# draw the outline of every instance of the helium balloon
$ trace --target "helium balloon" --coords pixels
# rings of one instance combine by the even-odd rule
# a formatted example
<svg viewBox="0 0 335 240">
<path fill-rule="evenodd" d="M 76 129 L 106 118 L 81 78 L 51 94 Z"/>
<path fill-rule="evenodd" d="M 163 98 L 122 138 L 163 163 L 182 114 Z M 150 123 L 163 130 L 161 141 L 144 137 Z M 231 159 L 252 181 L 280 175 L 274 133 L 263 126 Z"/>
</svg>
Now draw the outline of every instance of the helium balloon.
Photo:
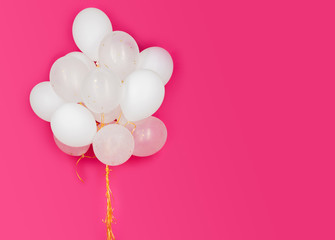
<svg viewBox="0 0 335 240">
<path fill-rule="evenodd" d="M 90 146 L 91 145 L 87 145 L 82 147 L 71 147 L 66 145 L 61 142 L 54 136 L 54 140 L 58 148 L 65 153 L 72 156 L 80 156 L 86 153 L 88 150 Z"/>
<path fill-rule="evenodd" d="M 38 84 L 32 89 L 32 90 L 30 94 L 30 104 L 33 110 L 37 116 L 46 121 L 50 122 L 52 114 L 62 105 L 66 102 L 56 94 L 52 88 L 50 82 L 42 82 Z"/>
<path fill-rule="evenodd" d="M 102 67 L 98 67 L 91 71 L 86 77 L 82 85 L 81 94 L 84 104 L 92 111 L 96 113 L 107 113 L 111 111 L 116 108 L 119 104 L 121 95 L 121 82 L 119 78 L 114 74 L 106 68 Z"/>
<path fill-rule="evenodd" d="M 164 145 L 166 141 L 167 137 L 167 131 L 166 127 L 162 121 L 155 117 L 151 116 L 147 118 L 140 121 L 136 122 L 136 128 L 133 134 L 135 145 L 133 155 L 141 157 L 149 156 L 154 154 L 160 150 Z"/>
<path fill-rule="evenodd" d="M 158 110 L 161 105 L 163 101 L 165 92 L 164 85 L 159 75 L 152 71 L 148 70 L 136 70 L 127 77 L 123 85 L 123 95 L 120 106 L 124 115 L 127 120 L 132 121 L 136 121 L 141 120 L 150 116 Z"/>
<path fill-rule="evenodd" d="M 151 47 L 144 50 L 140 53 L 140 58 L 139 62 L 138 69 L 146 69 L 151 70 L 157 73 L 161 78 L 164 84 L 164 85 L 170 80 L 173 70 L 173 62 L 172 58 L 168 52 L 164 49 L 159 47 Z"/>
<path fill-rule="evenodd" d="M 67 102 L 81 102 L 81 96 L 80 92 L 82 83 L 86 75 L 89 71 L 88 67 L 80 60 L 78 58 L 71 56 L 64 56 L 66 57 L 59 58 L 52 66 L 50 73 L 50 81 L 53 88 L 55 92 Z"/>
<path fill-rule="evenodd" d="M 100 129 L 94 138 L 93 143 L 93 150 L 97 158 L 103 163 L 112 166 L 116 166 L 122 164 L 128 160 L 131 156 L 133 152 L 134 148 L 134 140 L 132 135 L 127 128 L 121 125 L 117 124 L 110 124 Z"/>
<path fill-rule="evenodd" d="M 66 55 L 67 56 L 71 56 L 75 57 L 80 60 L 87 66 L 89 70 L 92 70 L 96 68 L 96 66 L 94 62 L 88 57 L 83 53 L 81 52 L 73 51 L 75 52 L 71 52 Z"/>
<path fill-rule="evenodd" d="M 97 131 L 96 123 L 93 116 L 88 109 L 81 105 L 74 103 L 67 103 L 60 107 L 56 111 L 52 116 L 51 121 L 51 128 L 53 133 L 58 140 L 67 145 L 71 147 L 82 147 L 91 144 L 94 137 Z"/>
<path fill-rule="evenodd" d="M 79 49 L 94 61 L 98 61 L 98 55 L 99 47 L 100 43 L 105 36 L 112 31 L 112 26 L 110 21 L 106 14 L 100 10 L 95 8 L 86 8 L 80 12 L 76 17 L 73 23 L 72 31 L 74 40 Z"/>
<path fill-rule="evenodd" d="M 102 41 L 100 45 L 99 52 L 99 63 L 104 66 L 105 66 L 120 77 L 122 81 L 130 73 L 135 70 L 138 63 L 139 57 L 139 49 L 136 42 L 128 33 L 120 31 L 115 31 L 108 34 Z"/>
</svg>

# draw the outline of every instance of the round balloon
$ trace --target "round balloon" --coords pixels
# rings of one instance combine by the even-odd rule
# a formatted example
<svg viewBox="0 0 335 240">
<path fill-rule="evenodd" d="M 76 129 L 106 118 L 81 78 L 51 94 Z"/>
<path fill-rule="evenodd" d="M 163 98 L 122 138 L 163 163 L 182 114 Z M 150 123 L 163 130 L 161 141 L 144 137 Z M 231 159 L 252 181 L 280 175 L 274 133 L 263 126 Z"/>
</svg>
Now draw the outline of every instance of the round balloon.
<svg viewBox="0 0 335 240">
<path fill-rule="evenodd" d="M 54 140 L 58 148 L 65 153 L 72 156 L 80 156 L 86 153 L 88 150 L 90 146 L 91 145 L 87 145 L 82 147 L 71 147 L 64 144 L 60 141 L 54 136 Z"/>
<path fill-rule="evenodd" d="M 79 104 L 73 103 L 67 103 L 60 107 L 56 111 L 52 116 L 51 121 L 51 128 L 53 133 L 58 140 L 67 145 L 71 147 L 80 147 L 85 146 L 91 144 L 94 137 L 97 131 L 96 123 L 93 116 L 89 110 L 83 106 Z"/>
<path fill-rule="evenodd" d="M 151 70 L 157 73 L 161 78 L 164 84 L 164 85 L 170 80 L 173 70 L 173 61 L 171 56 L 165 49 L 158 47 L 151 47 L 144 50 L 140 53 L 140 58 L 139 62 L 138 69 L 146 69 Z"/>
<path fill-rule="evenodd" d="M 149 156 L 154 154 L 160 150 L 164 145 L 166 141 L 167 137 L 167 130 L 165 124 L 159 119 L 155 117 L 151 116 L 147 118 L 140 121 L 136 122 L 136 128 L 133 134 L 135 145 L 133 155 L 141 157 Z"/>
<path fill-rule="evenodd" d="M 135 40 L 127 33 L 120 31 L 115 31 L 108 34 L 102 41 L 100 45 L 99 52 L 99 63 L 104 66 L 108 68 L 114 73 L 118 75 L 122 81 L 130 73 L 136 69 L 138 63 L 139 57 L 139 49 Z"/>
<path fill-rule="evenodd" d="M 149 70 L 136 70 L 127 77 L 123 85 L 123 95 L 120 106 L 124 115 L 127 120 L 132 121 L 136 121 L 141 120 L 150 116 L 158 110 L 161 105 L 163 101 L 165 92 L 164 85 L 159 75 Z"/>
<path fill-rule="evenodd" d="M 134 140 L 132 135 L 127 128 L 121 125 L 117 124 L 110 124 L 100 129 L 94 138 L 93 143 L 93 149 L 96 157 L 103 163 L 112 166 L 116 166 L 122 164 L 128 160 L 131 156 L 133 152 L 134 148 Z"/>
<path fill-rule="evenodd" d="M 105 36 L 112 31 L 112 26 L 110 21 L 106 14 L 100 10 L 96 8 L 87 8 L 78 13 L 73 23 L 72 31 L 74 40 L 79 49 L 94 61 L 98 61 L 98 57 L 99 47 L 100 43 Z"/>
<path fill-rule="evenodd" d="M 91 110 L 96 113 L 107 113 L 111 111 L 116 108 L 119 104 L 121 95 L 121 81 L 117 76 L 107 69 L 103 67 L 98 67 L 90 72 L 85 79 L 82 86 L 81 93 L 84 104 Z"/>
<path fill-rule="evenodd" d="M 32 90 L 30 94 L 30 104 L 33 110 L 37 116 L 46 121 L 50 122 L 52 114 L 61 106 L 66 102 L 56 94 L 52 88 L 50 82 L 42 82 L 38 84 L 32 89 Z"/>
<path fill-rule="evenodd" d="M 67 102 L 80 102 L 82 101 L 80 92 L 82 83 L 89 71 L 88 67 L 80 60 L 78 58 L 71 56 L 64 56 L 66 57 L 59 58 L 52 66 L 50 73 L 50 81 L 53 88 L 55 92 Z"/>
<path fill-rule="evenodd" d="M 83 53 L 82 52 L 74 51 L 75 52 L 71 52 L 66 55 L 67 56 L 72 56 L 78 59 L 84 63 L 88 68 L 90 70 L 92 70 L 96 68 L 96 66 L 94 62 L 95 61 L 93 61 Z"/>
</svg>

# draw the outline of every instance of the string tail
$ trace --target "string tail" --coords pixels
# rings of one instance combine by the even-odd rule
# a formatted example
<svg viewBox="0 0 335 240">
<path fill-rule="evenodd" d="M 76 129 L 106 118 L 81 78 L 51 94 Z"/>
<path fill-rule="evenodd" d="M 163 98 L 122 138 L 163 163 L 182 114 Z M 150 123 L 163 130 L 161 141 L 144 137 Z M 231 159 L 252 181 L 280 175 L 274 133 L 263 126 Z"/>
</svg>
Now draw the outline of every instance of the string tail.
<svg viewBox="0 0 335 240">
<path fill-rule="evenodd" d="M 77 161 L 76 164 L 76 174 L 78 178 L 81 182 L 85 182 L 84 181 L 80 176 L 78 172 L 78 165 L 81 160 L 86 156 L 84 154 L 82 155 L 81 156 Z"/>
<path fill-rule="evenodd" d="M 105 222 L 107 230 L 107 240 L 115 240 L 115 237 L 112 231 L 112 224 L 114 220 L 112 204 L 111 199 L 111 191 L 109 181 L 109 176 L 110 170 L 108 165 L 106 165 L 106 191 L 107 205 L 107 209 Z"/>
<path fill-rule="evenodd" d="M 78 165 L 80 161 L 84 158 L 97 158 L 94 156 L 87 156 L 83 154 L 82 154 L 78 160 L 77 160 L 75 168 L 76 168 L 76 174 L 79 180 L 83 182 L 85 181 L 80 177 L 80 176 L 78 172 Z"/>
</svg>

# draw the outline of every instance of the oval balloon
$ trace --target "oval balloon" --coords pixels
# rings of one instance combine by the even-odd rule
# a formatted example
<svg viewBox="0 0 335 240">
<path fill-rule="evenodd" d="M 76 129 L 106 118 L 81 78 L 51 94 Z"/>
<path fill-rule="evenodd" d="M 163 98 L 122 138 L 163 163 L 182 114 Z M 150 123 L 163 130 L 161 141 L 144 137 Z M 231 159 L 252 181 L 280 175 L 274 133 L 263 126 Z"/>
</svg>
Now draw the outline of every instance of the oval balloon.
<svg viewBox="0 0 335 240">
<path fill-rule="evenodd" d="M 161 79 L 157 74 L 152 71 L 148 70 L 136 70 L 127 77 L 123 85 L 123 96 L 120 104 L 122 112 L 127 120 L 132 121 L 136 121 L 141 120 L 150 116 L 158 110 L 162 103 L 164 98 L 165 90 L 164 85 Z"/>
<path fill-rule="evenodd" d="M 52 114 L 61 106 L 66 103 L 65 102 L 65 101 L 55 93 L 51 86 L 50 82 L 46 82 L 42 82 L 36 85 L 32 90 L 30 94 L 30 104 L 33 110 L 37 116 L 46 121 L 50 122 Z"/>
<path fill-rule="evenodd" d="M 51 121 L 51 128 L 53 133 L 58 140 L 67 145 L 71 147 L 82 147 L 91 144 L 94 137 L 97 131 L 96 123 L 93 116 L 89 110 L 83 106 L 75 103 L 67 103 L 60 107 L 56 111 L 52 116 Z"/>
<path fill-rule="evenodd" d="M 158 47 L 151 47 L 144 50 L 140 53 L 140 58 L 139 62 L 138 69 L 146 69 L 151 70 L 157 73 L 161 78 L 164 84 L 164 85 L 170 80 L 173 70 L 173 61 L 171 56 L 165 49 Z"/>
<path fill-rule="evenodd" d="M 117 74 L 122 81 L 130 73 L 136 69 L 138 63 L 139 57 L 139 49 L 135 40 L 127 33 L 120 31 L 115 31 L 108 34 L 102 41 L 100 45 L 99 52 L 99 63 L 104 66 L 110 69 L 113 73 Z"/>
<path fill-rule="evenodd" d="M 107 113 L 111 111 L 117 107 L 120 103 L 121 91 L 121 81 L 117 76 L 107 69 L 103 67 L 98 67 L 91 71 L 87 76 L 84 81 L 82 85 L 81 94 L 84 104 L 92 111 L 96 113 Z"/>
<path fill-rule="evenodd" d="M 71 56 L 66 56 L 58 59 L 52 66 L 50 73 L 50 81 L 53 88 L 55 92 L 67 102 L 80 102 L 82 101 L 80 92 L 82 83 L 89 71 L 88 67 L 80 60 L 75 57 Z"/>
<path fill-rule="evenodd" d="M 72 31 L 74 40 L 79 49 L 94 61 L 98 61 L 99 46 L 102 40 L 108 33 L 112 32 L 112 25 L 109 19 L 105 13 L 100 10 L 96 8 L 87 8 L 78 13 L 78 14 L 75 18 L 73 24 Z"/>
</svg>

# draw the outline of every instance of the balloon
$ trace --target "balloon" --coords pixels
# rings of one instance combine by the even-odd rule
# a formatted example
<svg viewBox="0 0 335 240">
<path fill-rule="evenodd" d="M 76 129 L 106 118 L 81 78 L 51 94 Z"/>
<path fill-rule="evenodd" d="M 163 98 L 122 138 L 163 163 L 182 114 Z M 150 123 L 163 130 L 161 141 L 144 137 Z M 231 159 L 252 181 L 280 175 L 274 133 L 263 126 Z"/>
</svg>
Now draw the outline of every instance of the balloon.
<svg viewBox="0 0 335 240">
<path fill-rule="evenodd" d="M 151 70 L 155 72 L 162 78 L 164 85 L 170 80 L 173 70 L 173 62 L 172 58 L 168 52 L 164 49 L 159 47 L 151 47 L 144 50 L 140 53 L 140 58 L 138 66 L 138 69 L 146 69 Z"/>
<path fill-rule="evenodd" d="M 133 152 L 134 148 L 134 140 L 132 134 L 125 127 L 118 124 L 110 124 L 100 129 L 94 138 L 93 143 L 93 150 L 97 158 L 103 163 L 112 166 L 116 166 L 122 164 L 128 160 L 131 156 Z"/>
<path fill-rule="evenodd" d="M 127 77 L 123 85 L 123 95 L 120 106 L 125 117 L 127 119 L 130 121 L 136 121 L 141 120 L 150 116 L 158 110 L 163 101 L 165 92 L 164 85 L 161 79 L 157 74 L 152 71 L 148 70 L 136 70 Z"/>
<path fill-rule="evenodd" d="M 120 106 L 118 106 L 110 112 L 106 113 L 104 113 L 103 122 L 105 123 L 109 123 L 113 122 L 113 121 L 118 119 L 121 113 L 121 109 Z M 92 112 L 93 115 L 96 121 L 100 123 L 102 120 L 102 115 L 103 114 L 99 113 Z"/>
<path fill-rule="evenodd" d="M 54 136 L 54 140 L 59 149 L 65 153 L 72 156 L 80 156 L 86 153 L 88 150 L 90 146 L 91 145 L 87 145 L 82 147 L 71 147 L 66 145 L 61 142 Z"/>
<path fill-rule="evenodd" d="M 166 127 L 162 121 L 155 117 L 151 116 L 143 120 L 136 122 L 136 128 L 133 134 L 135 145 L 133 155 L 143 157 L 152 155 L 160 150 L 164 145 L 166 141 L 167 137 L 167 131 Z"/>
<path fill-rule="evenodd" d="M 50 72 L 50 81 L 53 88 L 56 93 L 65 100 L 69 102 L 81 102 L 81 98 L 80 91 L 82 83 L 86 75 L 89 71 L 88 67 L 80 60 L 78 58 L 71 56 L 64 56 L 66 57 L 59 58 L 53 65 Z"/>
<path fill-rule="evenodd" d="M 74 103 L 67 103 L 60 107 L 56 111 L 52 116 L 51 121 L 51 128 L 53 133 L 58 140 L 67 145 L 71 147 L 80 147 L 85 146 L 91 144 L 94 137 L 97 131 L 96 123 L 93 116 L 88 109 L 81 105 Z"/>
<path fill-rule="evenodd" d="M 73 51 L 75 52 L 71 52 L 66 55 L 67 56 L 72 56 L 78 59 L 84 63 L 88 68 L 90 70 L 92 70 L 96 68 L 96 66 L 94 62 L 88 57 L 83 53 L 81 52 Z"/>
<path fill-rule="evenodd" d="M 120 31 L 115 31 L 108 34 L 102 41 L 100 45 L 99 52 L 99 61 L 101 65 L 105 66 L 115 73 L 123 80 L 130 73 L 136 69 L 138 63 L 139 57 L 139 49 L 135 40 L 128 34 L 124 32 Z"/>
<path fill-rule="evenodd" d="M 37 116 L 46 121 L 50 122 L 52 114 L 62 105 L 66 102 L 56 94 L 52 88 L 50 82 L 42 82 L 38 84 L 32 89 L 32 90 L 30 94 L 30 104 L 33 110 Z"/>
<path fill-rule="evenodd" d="M 74 40 L 79 49 L 94 61 L 98 60 L 99 45 L 102 40 L 108 33 L 112 32 L 112 26 L 110 21 L 106 14 L 100 10 L 95 8 L 86 8 L 80 12 L 76 17 L 73 23 L 72 31 Z"/>
<path fill-rule="evenodd" d="M 107 69 L 103 67 L 98 67 L 91 71 L 86 77 L 82 85 L 81 91 L 81 95 L 84 103 L 90 110 L 96 113 L 107 113 L 111 111 L 116 108 L 119 104 L 121 95 L 121 81 L 117 76 Z"/>
</svg>

